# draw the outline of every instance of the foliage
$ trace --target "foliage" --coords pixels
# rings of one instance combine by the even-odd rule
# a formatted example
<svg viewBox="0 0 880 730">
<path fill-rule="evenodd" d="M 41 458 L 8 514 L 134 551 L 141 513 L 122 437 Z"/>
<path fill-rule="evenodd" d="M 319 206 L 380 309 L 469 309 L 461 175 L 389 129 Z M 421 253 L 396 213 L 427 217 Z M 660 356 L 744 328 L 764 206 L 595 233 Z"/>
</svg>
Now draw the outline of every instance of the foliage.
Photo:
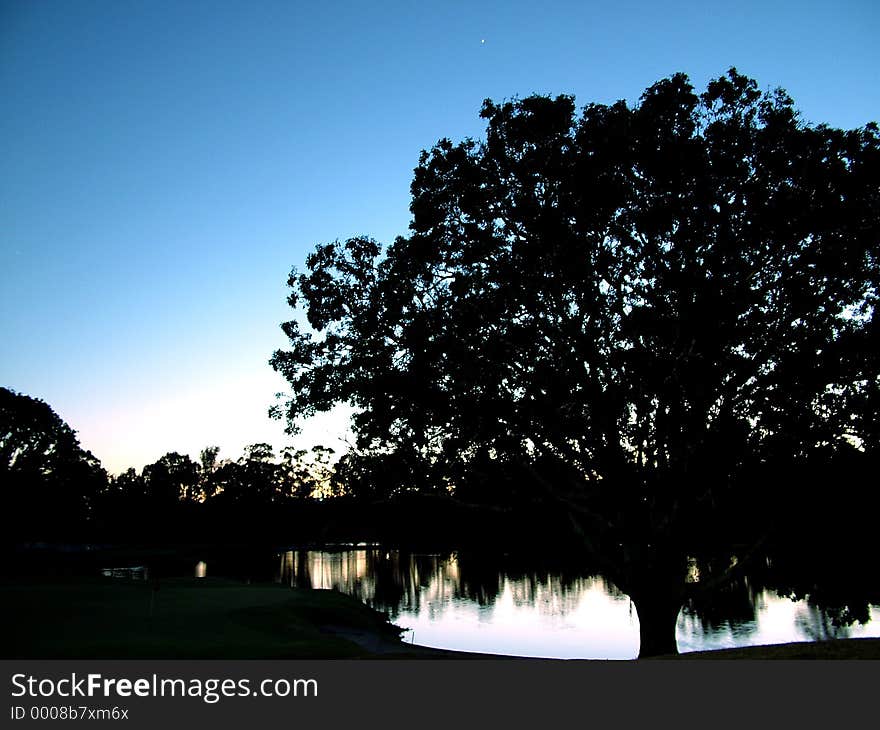
<svg viewBox="0 0 880 730">
<path fill-rule="evenodd" d="M 190 459 L 189 455 L 182 455 L 176 452 L 168 452 L 155 463 L 145 466 L 142 472 L 148 499 L 159 507 L 173 505 L 180 501 L 195 501 L 197 497 L 198 471 L 198 465 Z"/>
<path fill-rule="evenodd" d="M 44 401 L 0 387 L 0 479 L 4 493 L 4 530 L 7 537 L 19 535 L 57 540 L 81 530 L 91 517 L 95 497 L 104 487 L 107 477 L 98 460 L 80 445 L 75 432 Z"/>
<path fill-rule="evenodd" d="M 785 91 L 760 92 L 756 83 L 732 69 L 697 95 L 683 73 L 657 82 L 636 103 L 588 104 L 578 116 L 573 98 L 540 96 L 483 106 L 486 140 L 442 141 L 421 155 L 412 184 L 411 231 L 384 250 L 369 237 L 320 245 L 306 260 L 306 273 L 291 272 L 289 303 L 307 316 L 308 328 L 295 319 L 282 325 L 291 345 L 271 359 L 292 386 L 289 400 L 275 411 L 290 422 L 344 402 L 355 407 L 356 452 L 342 462 L 356 484 L 373 483 L 373 490 L 462 492 L 489 463 L 565 507 L 591 547 L 632 595 L 644 584 L 681 582 L 688 554 L 729 549 L 760 534 L 768 517 L 754 502 L 781 489 L 784 477 L 816 459 L 858 448 L 875 454 L 878 447 L 878 210 L 880 206 L 880 138 L 876 124 L 848 131 L 803 123 Z"/>
</svg>

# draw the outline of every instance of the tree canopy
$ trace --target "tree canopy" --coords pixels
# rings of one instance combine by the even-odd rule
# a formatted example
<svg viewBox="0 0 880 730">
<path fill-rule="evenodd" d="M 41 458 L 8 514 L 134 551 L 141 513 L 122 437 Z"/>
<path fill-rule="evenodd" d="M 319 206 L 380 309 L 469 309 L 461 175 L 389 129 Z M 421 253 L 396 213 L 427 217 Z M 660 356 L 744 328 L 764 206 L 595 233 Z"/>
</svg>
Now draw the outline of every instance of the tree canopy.
<svg viewBox="0 0 880 730">
<path fill-rule="evenodd" d="M 392 490 L 422 489 L 459 494 L 477 484 L 520 484 L 561 504 L 634 599 L 659 581 L 683 581 L 687 555 L 758 535 L 754 520 L 739 522 L 747 494 L 764 499 L 783 477 L 841 452 L 878 453 L 878 211 L 880 207 L 880 137 L 876 123 L 848 131 L 804 122 L 784 90 L 763 91 L 733 68 L 697 94 L 683 73 L 661 80 L 646 90 L 637 103 L 589 104 L 578 113 L 572 96 L 539 96 L 483 105 L 485 140 L 441 141 L 421 155 L 412 183 L 411 230 L 385 249 L 367 236 L 320 245 L 306 260 L 306 272 L 291 272 L 289 304 L 306 315 L 282 324 L 291 344 L 270 362 L 290 383 L 289 399 L 275 410 L 295 429 L 297 420 L 340 403 L 353 405 L 357 451 L 346 464 L 362 484 L 364 467 Z"/>
<path fill-rule="evenodd" d="M 81 447 L 75 432 L 44 401 L 0 387 L 0 483 L 3 487 L 4 532 L 7 538 L 24 535 L 28 537 L 58 540 L 76 533 L 90 519 L 94 500 L 106 484 L 107 476 L 97 459 Z"/>
</svg>

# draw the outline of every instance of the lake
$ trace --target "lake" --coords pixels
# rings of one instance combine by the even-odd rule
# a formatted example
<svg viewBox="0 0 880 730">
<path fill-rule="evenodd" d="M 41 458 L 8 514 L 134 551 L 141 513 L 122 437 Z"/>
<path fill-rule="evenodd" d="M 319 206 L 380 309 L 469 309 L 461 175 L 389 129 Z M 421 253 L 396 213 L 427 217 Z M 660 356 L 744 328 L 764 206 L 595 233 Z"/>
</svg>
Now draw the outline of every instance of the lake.
<svg viewBox="0 0 880 730">
<path fill-rule="evenodd" d="M 407 629 L 403 639 L 422 645 L 447 649 L 535 657 L 603 659 L 632 659 L 638 655 L 639 617 L 628 597 L 600 575 L 582 575 L 568 568 L 562 571 L 535 570 L 503 559 L 457 554 L 413 554 L 371 545 L 337 550 L 302 550 L 279 553 L 274 578 L 287 585 L 340 590 L 387 614 L 395 624 Z M 710 609 L 684 608 L 679 615 L 676 634 L 679 652 L 753 645 L 852 637 L 880 637 L 880 607 L 872 606 L 868 624 L 838 627 L 823 610 L 805 600 L 792 601 L 767 588 L 750 585 L 747 579 Z M 196 569 L 204 576 L 208 568 L 203 562 Z"/>
</svg>

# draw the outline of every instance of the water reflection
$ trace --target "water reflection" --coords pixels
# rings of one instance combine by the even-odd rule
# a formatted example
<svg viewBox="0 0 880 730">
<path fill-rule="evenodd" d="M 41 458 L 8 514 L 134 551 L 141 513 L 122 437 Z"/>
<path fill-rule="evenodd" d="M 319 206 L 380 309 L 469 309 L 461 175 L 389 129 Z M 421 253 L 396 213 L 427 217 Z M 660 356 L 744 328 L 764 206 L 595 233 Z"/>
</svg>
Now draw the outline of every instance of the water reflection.
<svg viewBox="0 0 880 730">
<path fill-rule="evenodd" d="M 510 565 L 502 565 L 470 554 L 423 555 L 368 546 L 338 551 L 289 551 L 278 555 L 276 580 L 293 587 L 330 588 L 352 595 L 376 609 L 387 612 L 395 623 L 408 629 L 405 640 L 429 646 L 481 652 L 540 657 L 628 659 L 638 656 L 639 627 L 637 614 L 629 598 L 601 576 L 565 571 L 542 571 Z M 686 605 L 679 616 L 676 635 L 680 652 L 727 647 L 860 636 L 880 636 L 880 610 L 872 607 L 870 624 L 847 627 L 835 626 L 827 613 L 805 601 L 793 601 L 743 580 L 713 595 L 712 600 Z"/>
</svg>

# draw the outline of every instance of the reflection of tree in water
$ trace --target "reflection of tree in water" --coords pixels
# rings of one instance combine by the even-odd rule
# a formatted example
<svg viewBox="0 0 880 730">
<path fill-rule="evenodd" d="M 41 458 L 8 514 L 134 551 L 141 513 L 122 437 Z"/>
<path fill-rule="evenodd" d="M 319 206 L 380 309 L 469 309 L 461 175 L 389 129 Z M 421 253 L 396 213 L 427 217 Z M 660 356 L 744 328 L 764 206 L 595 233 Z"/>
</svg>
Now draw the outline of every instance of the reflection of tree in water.
<svg viewBox="0 0 880 730">
<path fill-rule="evenodd" d="M 796 623 L 807 639 L 818 640 L 846 637 L 855 624 L 868 624 L 871 619 L 871 606 L 880 605 L 880 583 L 877 579 L 876 562 L 876 542 L 871 531 L 866 528 L 851 533 L 826 531 L 819 539 L 793 539 L 777 548 L 766 562 L 764 572 L 765 585 L 779 596 L 804 601 L 798 608 Z"/>
<path fill-rule="evenodd" d="M 444 606 L 461 599 L 475 600 L 479 605 L 490 605 L 498 595 L 499 577 L 497 571 L 486 570 L 477 582 L 468 583 L 462 579 L 458 557 L 453 553 L 437 555 L 415 554 L 402 551 L 378 552 L 370 566 L 376 578 L 376 592 L 367 603 L 380 610 L 386 611 L 394 618 L 401 612 L 417 613 L 425 608 L 432 617 L 443 611 Z"/>
<path fill-rule="evenodd" d="M 708 591 L 700 591 L 699 578 L 682 609 L 680 621 L 687 633 L 704 637 L 728 634 L 738 640 L 755 633 L 758 627 L 758 615 L 764 607 L 764 596 L 774 594 L 794 600 L 807 599 L 796 610 L 795 626 L 808 640 L 821 640 L 846 637 L 849 633 L 844 627 L 856 620 L 868 620 L 868 606 L 861 604 L 853 611 L 842 596 L 828 590 L 827 576 L 824 587 L 813 584 L 807 590 L 804 579 L 805 575 L 815 575 L 818 563 L 801 558 L 795 561 L 775 562 L 766 557 L 752 561 L 748 576 L 740 574 Z M 724 566 L 700 564 L 695 574 L 710 582 L 724 570 Z"/>
<path fill-rule="evenodd" d="M 819 542 L 792 541 L 775 545 L 773 550 L 753 558 L 749 563 L 747 576 L 739 572 L 734 579 L 719 584 L 709 591 L 699 591 L 700 580 L 710 582 L 724 572 L 724 564 L 708 565 L 700 564 L 697 570 L 698 582 L 683 608 L 681 617 L 685 630 L 698 637 L 729 633 L 738 639 L 756 632 L 758 615 L 764 607 L 764 597 L 773 595 L 799 602 L 795 610 L 795 627 L 805 640 L 817 641 L 849 637 L 854 624 L 867 624 L 871 618 L 871 606 L 880 603 L 880 589 L 875 578 L 872 547 L 857 536 L 846 541 L 841 538 Z"/>
<path fill-rule="evenodd" d="M 509 573 L 502 562 L 484 559 L 471 553 L 463 553 L 456 556 L 456 563 L 458 567 L 461 597 L 475 602 L 478 606 L 487 608 L 494 605 L 502 591 L 504 586 L 504 580 Z"/>
<path fill-rule="evenodd" d="M 609 595 L 625 600 L 625 596 L 601 577 L 590 577 L 578 571 L 567 568 L 536 570 L 527 559 L 506 557 L 499 563 L 496 559 L 470 554 L 420 554 L 375 548 L 334 551 L 290 551 L 279 555 L 278 581 L 296 587 L 332 588 L 353 596 L 375 609 L 387 612 L 392 619 L 402 612 L 415 613 L 425 610 L 433 617 L 440 615 L 449 605 L 460 600 L 471 601 L 483 609 L 492 609 L 507 585 L 517 606 L 533 606 L 542 613 L 562 615 L 575 609 L 586 591 L 598 585 Z"/>
<path fill-rule="evenodd" d="M 564 615 L 577 607 L 584 593 L 600 581 L 608 594 L 622 596 L 617 589 L 601 578 L 593 578 L 557 559 L 550 567 L 536 568 L 535 563 L 546 562 L 546 556 L 539 560 L 535 555 L 504 556 L 500 559 L 467 554 L 457 556 L 460 576 L 460 596 L 472 601 L 485 608 L 492 608 L 506 588 L 510 592 L 514 605 L 533 607 L 542 614 Z"/>
<path fill-rule="evenodd" d="M 811 602 L 807 601 L 798 606 L 795 618 L 795 625 L 799 632 L 803 634 L 806 639 L 812 641 L 825 641 L 834 639 L 847 638 L 850 634 L 850 626 L 853 622 L 845 615 L 834 609 L 827 610 Z"/>
<path fill-rule="evenodd" d="M 276 579 L 280 582 L 295 587 L 335 589 L 355 597 L 366 604 L 395 616 L 399 610 L 418 610 L 424 592 L 457 595 L 457 568 L 449 556 L 416 555 L 372 547 L 337 551 L 289 551 L 279 556 L 280 564 Z"/>
<path fill-rule="evenodd" d="M 454 594 L 457 586 L 457 570 L 451 556 L 419 555 L 401 551 L 377 552 L 371 567 L 376 578 L 376 590 L 371 603 L 375 608 L 388 612 L 394 618 L 401 611 L 417 612 L 421 607 L 423 600 L 432 602 Z"/>
<path fill-rule="evenodd" d="M 706 636 L 728 633 L 739 638 L 755 633 L 757 627 L 757 610 L 756 606 L 761 589 L 757 589 L 747 578 L 742 577 L 714 590 L 704 592 L 694 591 L 682 608 L 680 619 L 690 634 Z"/>
<path fill-rule="evenodd" d="M 609 597 L 626 602 L 629 598 L 599 574 L 574 567 L 562 556 L 556 561 L 540 555 L 496 556 L 468 553 L 421 554 L 372 547 L 335 551 L 292 551 L 279 555 L 277 580 L 293 587 L 332 588 L 353 596 L 395 620 L 402 614 L 426 613 L 432 620 L 440 617 L 459 600 L 475 603 L 481 616 L 488 619 L 501 596 L 507 591 L 516 607 L 529 607 L 546 616 L 565 616 L 576 609 L 587 592 L 598 589 Z M 764 595 L 775 593 L 794 599 L 807 598 L 795 611 L 796 630 L 808 641 L 848 637 L 850 624 L 869 621 L 869 607 L 847 595 L 854 583 L 851 571 L 838 566 L 841 578 L 805 589 L 805 584 L 789 562 L 753 560 L 748 576 L 742 575 L 706 591 L 699 590 L 700 584 L 710 582 L 725 570 L 726 564 L 694 564 L 694 589 L 681 611 L 678 626 L 693 637 L 729 636 L 736 643 L 756 632 Z"/>
<path fill-rule="evenodd" d="M 613 598 L 620 600 L 629 600 L 616 587 L 601 576 L 571 578 L 564 580 L 558 576 L 547 574 L 543 576 L 532 574 L 511 580 L 507 583 L 512 595 L 513 601 L 516 606 L 534 607 L 539 614 L 550 616 L 564 616 L 574 611 L 580 603 L 585 593 L 598 587 L 603 592 Z"/>
</svg>

